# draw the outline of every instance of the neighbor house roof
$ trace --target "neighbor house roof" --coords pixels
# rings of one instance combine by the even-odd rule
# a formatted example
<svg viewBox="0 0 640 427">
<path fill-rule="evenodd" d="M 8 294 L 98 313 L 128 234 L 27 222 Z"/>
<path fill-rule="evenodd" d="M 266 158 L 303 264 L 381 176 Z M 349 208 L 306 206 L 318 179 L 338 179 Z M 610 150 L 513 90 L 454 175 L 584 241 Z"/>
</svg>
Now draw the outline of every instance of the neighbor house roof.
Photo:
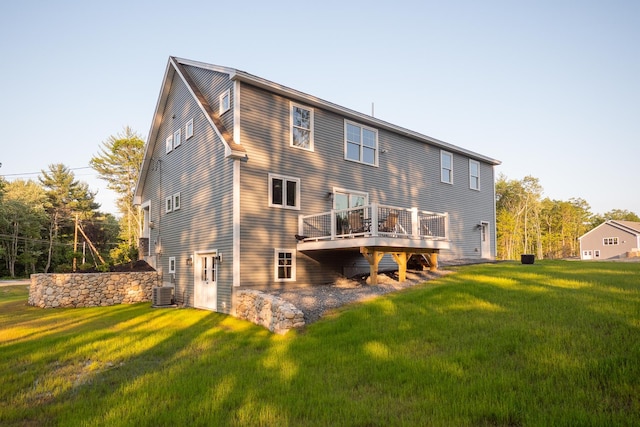
<svg viewBox="0 0 640 427">
<path fill-rule="evenodd" d="M 594 228 L 578 238 L 581 239 L 585 237 L 599 228 L 606 226 L 610 226 L 620 230 L 627 233 L 632 234 L 636 236 L 640 236 L 640 222 L 629 221 L 613 220 L 608 220 Z"/>
</svg>

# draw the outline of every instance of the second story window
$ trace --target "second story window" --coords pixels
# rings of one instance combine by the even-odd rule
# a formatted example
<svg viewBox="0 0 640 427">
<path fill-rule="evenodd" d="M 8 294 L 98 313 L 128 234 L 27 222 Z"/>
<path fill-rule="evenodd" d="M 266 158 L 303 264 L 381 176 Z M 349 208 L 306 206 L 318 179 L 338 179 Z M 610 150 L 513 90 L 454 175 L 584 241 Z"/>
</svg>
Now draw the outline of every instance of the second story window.
<svg viewBox="0 0 640 427">
<path fill-rule="evenodd" d="M 351 122 L 345 121 L 345 159 L 367 164 L 377 166 L 378 162 L 378 135 L 377 130 L 360 125 Z"/>
<path fill-rule="evenodd" d="M 469 159 L 469 184 L 471 189 L 476 190 L 480 190 L 480 163 L 477 161 Z"/>
<path fill-rule="evenodd" d="M 269 174 L 269 206 L 274 207 L 278 207 L 290 209 L 300 209 L 300 180 L 301 179 L 271 174 Z"/>
<path fill-rule="evenodd" d="M 291 146 L 313 151 L 314 147 L 313 134 L 313 110 L 303 106 L 291 103 L 291 137 L 290 144 Z"/>
<path fill-rule="evenodd" d="M 453 184 L 453 154 L 445 151 L 441 151 L 441 181 L 445 183 Z"/>
<path fill-rule="evenodd" d="M 609 237 L 607 238 L 603 238 L 603 243 L 605 246 L 612 245 L 618 245 L 618 237 Z"/>
</svg>

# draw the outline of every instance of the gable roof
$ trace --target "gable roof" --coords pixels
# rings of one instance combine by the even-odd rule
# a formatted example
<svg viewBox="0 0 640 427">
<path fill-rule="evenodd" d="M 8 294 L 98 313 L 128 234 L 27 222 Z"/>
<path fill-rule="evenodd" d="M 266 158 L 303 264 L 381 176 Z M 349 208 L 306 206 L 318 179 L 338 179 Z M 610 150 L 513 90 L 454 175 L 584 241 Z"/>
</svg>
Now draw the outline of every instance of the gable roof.
<svg viewBox="0 0 640 427">
<path fill-rule="evenodd" d="M 580 237 L 578 238 L 581 239 L 598 229 L 605 226 L 609 226 L 622 231 L 633 235 L 637 237 L 640 236 L 640 222 L 626 221 L 612 220 L 608 220 L 603 223 L 592 229 Z"/>
<path fill-rule="evenodd" d="M 237 69 L 226 67 L 170 56 L 167 65 L 146 145 L 141 171 L 136 188 L 135 197 L 140 198 L 142 189 L 151 160 L 151 155 L 154 151 L 162 116 L 175 74 L 179 77 L 186 86 L 200 108 L 225 147 L 226 157 L 247 160 L 247 150 L 240 144 L 233 140 L 233 136 L 224 126 L 219 118 L 217 113 L 213 110 L 195 82 L 185 70 L 185 65 L 210 70 L 229 75 L 230 80 L 243 82 L 306 104 L 333 112 L 366 125 L 387 130 L 419 141 L 493 165 L 500 165 L 500 161 L 422 134 L 347 108 L 251 74 Z"/>
</svg>

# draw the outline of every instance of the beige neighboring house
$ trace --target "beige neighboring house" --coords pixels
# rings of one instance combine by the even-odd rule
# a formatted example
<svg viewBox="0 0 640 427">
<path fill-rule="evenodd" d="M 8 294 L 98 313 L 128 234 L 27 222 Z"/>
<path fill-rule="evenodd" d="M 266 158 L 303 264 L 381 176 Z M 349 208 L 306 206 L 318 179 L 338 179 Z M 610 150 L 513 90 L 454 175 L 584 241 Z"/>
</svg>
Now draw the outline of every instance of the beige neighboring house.
<svg viewBox="0 0 640 427">
<path fill-rule="evenodd" d="M 580 245 L 581 260 L 623 258 L 631 256 L 640 256 L 640 222 L 609 220 L 596 227 L 579 238 Z"/>
</svg>

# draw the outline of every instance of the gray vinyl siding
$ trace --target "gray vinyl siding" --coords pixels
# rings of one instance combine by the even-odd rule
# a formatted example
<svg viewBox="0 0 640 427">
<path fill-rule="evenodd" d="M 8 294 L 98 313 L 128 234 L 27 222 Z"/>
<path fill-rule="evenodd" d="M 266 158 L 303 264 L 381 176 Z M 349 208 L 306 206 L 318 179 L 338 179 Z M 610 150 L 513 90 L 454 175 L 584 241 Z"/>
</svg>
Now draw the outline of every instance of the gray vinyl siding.
<svg viewBox="0 0 640 427">
<path fill-rule="evenodd" d="M 233 126 L 233 85 L 227 74 L 215 72 L 213 71 L 191 66 L 185 66 L 186 70 L 202 93 L 207 99 L 215 114 L 218 115 L 220 106 L 219 98 L 221 94 L 228 90 L 230 91 L 230 109 L 220 117 L 223 124 L 229 132 L 232 132 Z"/>
<path fill-rule="evenodd" d="M 217 267 L 218 311 L 224 306 L 231 307 L 232 295 L 232 256 L 233 252 L 232 219 L 232 202 L 231 197 L 233 174 L 233 162 L 224 157 L 224 146 L 182 81 L 176 74 L 173 81 L 157 136 L 152 165 L 149 169 L 141 201 L 151 200 L 151 220 L 156 224 L 150 235 L 151 254 L 155 257 L 156 267 L 163 275 L 164 283 L 175 283 L 175 295 L 178 302 L 194 306 L 194 267 L 186 265 L 186 259 L 195 252 L 215 249 L 224 255 L 224 263 Z M 165 153 L 165 138 L 178 128 L 182 128 L 182 144 L 169 153 Z M 165 197 L 180 192 L 181 209 L 165 213 Z M 190 119 L 194 119 L 194 135 L 189 140 L 185 139 L 185 125 Z M 174 278 L 169 273 L 169 257 L 176 257 L 176 272 Z M 158 242 L 161 242 L 162 252 L 156 252 Z"/>
<path fill-rule="evenodd" d="M 480 258 L 480 232 L 476 226 L 480 221 L 488 221 L 491 226 L 491 253 L 495 254 L 493 167 L 480 161 L 481 191 L 469 189 L 469 157 L 454 152 L 453 185 L 442 183 L 440 179 L 440 148 L 385 130 L 378 129 L 379 167 L 344 160 L 344 116 L 314 107 L 314 152 L 290 147 L 289 123 L 290 101 L 283 97 L 243 83 L 241 90 L 240 121 L 241 141 L 249 154 L 249 161 L 242 164 L 241 183 L 241 279 L 243 285 L 278 286 L 273 280 L 274 248 L 296 248 L 295 235 L 298 231 L 298 216 L 329 211 L 333 202 L 326 195 L 336 187 L 369 193 L 370 202 L 441 212 L 450 212 L 451 250 L 441 252 L 441 258 Z M 324 254 L 319 258 L 297 253 L 297 284 L 319 284 L 331 281 L 335 274 L 357 264 L 366 266 L 366 262 L 359 254 L 347 257 L 343 254 Z M 268 173 L 300 178 L 301 192 L 300 211 L 268 207 Z M 394 268 L 396 264 L 386 256 L 381 268 Z"/>
</svg>

